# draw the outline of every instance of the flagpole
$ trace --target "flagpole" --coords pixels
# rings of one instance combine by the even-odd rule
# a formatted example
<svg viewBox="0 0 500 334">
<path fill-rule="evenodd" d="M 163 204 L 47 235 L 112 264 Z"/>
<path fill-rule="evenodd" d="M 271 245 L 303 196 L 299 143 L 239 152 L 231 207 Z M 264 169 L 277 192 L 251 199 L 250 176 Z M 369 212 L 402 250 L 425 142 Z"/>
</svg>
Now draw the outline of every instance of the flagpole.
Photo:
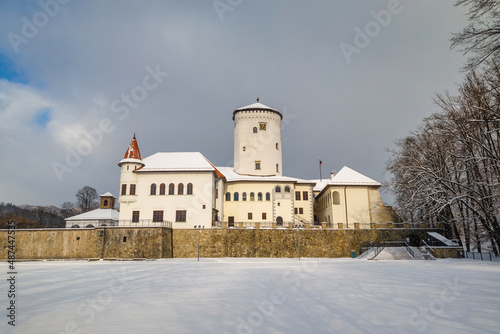
<svg viewBox="0 0 500 334">
<path fill-rule="evenodd" d="M 320 176 L 320 182 L 322 182 L 322 171 L 321 170 L 322 162 L 323 161 L 319 160 L 319 164 Z"/>
</svg>

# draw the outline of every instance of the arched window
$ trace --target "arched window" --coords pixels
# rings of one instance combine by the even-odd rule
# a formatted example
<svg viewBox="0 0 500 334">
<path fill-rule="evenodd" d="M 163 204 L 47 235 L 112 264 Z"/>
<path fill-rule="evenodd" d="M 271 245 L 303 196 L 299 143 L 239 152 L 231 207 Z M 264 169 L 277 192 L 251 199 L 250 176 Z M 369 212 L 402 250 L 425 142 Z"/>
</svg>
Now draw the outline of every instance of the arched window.
<svg viewBox="0 0 500 334">
<path fill-rule="evenodd" d="M 262 193 L 260 191 L 258 194 L 258 201 L 262 201 L 263 197 Z"/>
<path fill-rule="evenodd" d="M 253 133 L 257 133 L 257 127 L 253 127 Z"/>
<path fill-rule="evenodd" d="M 243 192 L 242 195 L 242 201 L 246 201 L 247 200 L 247 196 L 246 192 Z"/>
<path fill-rule="evenodd" d="M 281 191 L 281 187 L 280 186 L 276 186 L 275 188 L 275 192 L 278 193 L 282 192 Z"/>
<path fill-rule="evenodd" d="M 165 195 L 165 185 L 163 182 L 160 186 L 160 190 L 159 194 L 161 195 Z"/>
<path fill-rule="evenodd" d="M 269 192 L 267 192 L 266 195 L 266 201 L 270 201 L 270 199 L 271 197 Z"/>
<path fill-rule="evenodd" d="M 104 200 L 104 206 L 108 206 L 108 200 L 106 200 L 108 199 Z"/>
<path fill-rule="evenodd" d="M 283 218 L 280 216 L 279 215 L 276 219 L 277 226 L 283 226 Z"/>
<path fill-rule="evenodd" d="M 336 191 L 334 192 L 333 193 L 333 204 L 335 205 L 339 205 L 340 203 L 340 196 L 338 192 Z"/>
<path fill-rule="evenodd" d="M 290 187 L 288 186 L 287 185 L 284 189 L 284 190 L 286 193 L 290 193 Z"/>
<path fill-rule="evenodd" d="M 255 196 L 253 192 L 251 192 L 250 195 L 250 201 L 254 201 L 255 200 Z"/>
<path fill-rule="evenodd" d="M 234 200 L 235 201 L 239 201 L 239 193 L 237 192 L 235 192 L 233 196 Z"/>
<path fill-rule="evenodd" d="M 231 200 L 231 196 L 230 192 L 228 192 L 227 191 L 226 196 L 225 200 L 227 201 L 230 201 Z"/>
<path fill-rule="evenodd" d="M 172 183 L 170 183 L 169 186 L 169 195 L 174 195 L 175 187 L 176 186 Z"/>
<path fill-rule="evenodd" d="M 156 195 L 156 184 L 152 183 L 154 184 L 151 184 L 150 193 L 150 195 Z"/>
<path fill-rule="evenodd" d="M 188 195 L 192 195 L 193 193 L 193 185 L 192 183 L 188 183 L 187 188 L 187 193 Z"/>
<path fill-rule="evenodd" d="M 178 186 L 178 195 L 183 195 L 184 187 L 183 183 L 179 183 Z"/>
</svg>

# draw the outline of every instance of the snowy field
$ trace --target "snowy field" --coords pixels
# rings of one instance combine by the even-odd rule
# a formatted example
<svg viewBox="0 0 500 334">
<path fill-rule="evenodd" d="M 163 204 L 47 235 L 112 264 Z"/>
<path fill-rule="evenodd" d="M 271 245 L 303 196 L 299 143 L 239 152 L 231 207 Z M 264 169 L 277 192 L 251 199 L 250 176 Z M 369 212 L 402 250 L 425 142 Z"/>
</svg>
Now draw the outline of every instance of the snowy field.
<svg viewBox="0 0 500 334">
<path fill-rule="evenodd" d="M 500 263 L 470 260 L 402 261 L 373 261 L 354 259 L 228 259 L 172 259 L 138 262 L 117 262 L 55 261 L 17 263 L 16 292 L 16 328 L 7 325 L 8 283 L 4 277 L 0 284 L 0 304 L 3 311 L 0 333 L 236 333 L 500 333 Z M 7 263 L 1 262 L 2 276 L 7 277 Z"/>
</svg>

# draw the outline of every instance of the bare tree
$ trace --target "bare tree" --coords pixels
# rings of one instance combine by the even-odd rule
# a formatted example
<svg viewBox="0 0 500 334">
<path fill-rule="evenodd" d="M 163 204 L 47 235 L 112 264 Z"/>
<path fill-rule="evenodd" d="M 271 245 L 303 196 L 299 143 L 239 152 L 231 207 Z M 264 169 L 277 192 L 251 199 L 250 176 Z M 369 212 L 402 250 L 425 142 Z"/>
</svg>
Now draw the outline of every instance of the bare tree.
<svg viewBox="0 0 500 334">
<path fill-rule="evenodd" d="M 77 199 L 76 203 L 79 208 L 84 212 L 88 212 L 89 211 L 97 208 L 98 206 L 97 199 L 98 197 L 97 192 L 94 188 L 87 186 L 86 186 L 76 192 L 76 199 Z"/>
<path fill-rule="evenodd" d="M 61 215 L 65 218 L 67 218 L 76 214 L 77 213 L 77 209 L 75 204 L 72 202 L 66 201 L 68 202 L 64 202 L 61 206 Z"/>
<path fill-rule="evenodd" d="M 453 35 L 451 39 L 451 48 L 457 48 L 465 54 L 473 53 L 474 54 L 467 62 L 465 69 L 470 70 L 477 68 L 481 64 L 488 59 L 492 57 L 498 57 L 500 50 L 500 0 L 459 0 L 454 4 L 457 6 L 468 6 L 469 10 L 468 15 L 469 25 L 459 33 Z"/>
</svg>

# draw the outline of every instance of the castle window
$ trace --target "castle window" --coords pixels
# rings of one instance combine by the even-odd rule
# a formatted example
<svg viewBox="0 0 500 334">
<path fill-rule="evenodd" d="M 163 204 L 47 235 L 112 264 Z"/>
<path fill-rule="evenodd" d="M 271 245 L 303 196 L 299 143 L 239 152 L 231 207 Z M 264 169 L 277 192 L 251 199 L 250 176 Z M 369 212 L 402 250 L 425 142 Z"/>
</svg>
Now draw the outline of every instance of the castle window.
<svg viewBox="0 0 500 334">
<path fill-rule="evenodd" d="M 252 220 L 252 213 L 248 213 L 248 220 Z"/>
<path fill-rule="evenodd" d="M 186 222 L 186 210 L 177 210 L 176 213 L 176 222 Z"/>
<path fill-rule="evenodd" d="M 135 184 L 131 184 L 130 187 L 130 195 L 135 195 L 136 193 L 136 186 Z"/>
<path fill-rule="evenodd" d="M 165 195 L 165 185 L 163 182 L 160 186 L 160 189 L 159 194 L 161 195 Z"/>
<path fill-rule="evenodd" d="M 298 214 L 298 208 L 294 208 L 294 214 Z"/>
<path fill-rule="evenodd" d="M 139 222 L 139 211 L 133 211 L 132 214 L 132 222 L 135 223 Z"/>
<path fill-rule="evenodd" d="M 303 208 L 299 208 L 299 214 L 303 214 Z"/>
<path fill-rule="evenodd" d="M 183 195 L 184 187 L 183 183 L 179 183 L 178 186 L 178 195 Z"/>
<path fill-rule="evenodd" d="M 247 200 L 247 196 L 246 192 L 243 192 L 242 195 L 242 201 L 246 201 Z"/>
<path fill-rule="evenodd" d="M 108 201 L 106 198 L 104 201 L 104 206 L 108 206 Z"/>
<path fill-rule="evenodd" d="M 262 201 L 263 197 L 261 192 L 259 192 L 258 195 L 258 201 Z"/>
<path fill-rule="evenodd" d="M 261 162 L 259 161 L 255 161 L 255 170 L 260 170 L 261 168 Z"/>
<path fill-rule="evenodd" d="M 265 131 L 266 129 L 266 123 L 260 123 L 259 125 L 259 129 Z"/>
<path fill-rule="evenodd" d="M 225 200 L 228 201 L 232 200 L 231 199 L 231 195 L 230 192 L 227 192 L 225 196 L 226 196 Z"/>
<path fill-rule="evenodd" d="M 154 184 L 151 184 L 150 193 L 150 195 L 156 195 L 156 184 L 152 183 Z"/>
<path fill-rule="evenodd" d="M 187 193 L 188 195 L 192 195 L 193 193 L 193 185 L 192 183 L 188 183 L 187 188 Z"/>
<path fill-rule="evenodd" d="M 253 192 L 251 192 L 250 195 L 250 201 L 254 201 L 255 200 L 255 196 Z"/>
<path fill-rule="evenodd" d="M 279 150 L 279 143 L 276 143 L 276 149 Z"/>
<path fill-rule="evenodd" d="M 279 173 L 279 164 L 276 164 L 276 172 Z"/>
<path fill-rule="evenodd" d="M 257 127 L 254 127 L 253 129 L 253 133 L 257 133 Z"/>
<path fill-rule="evenodd" d="M 340 196 L 338 192 L 336 190 L 335 193 L 334 191 L 332 195 L 333 197 L 333 204 L 335 205 L 339 205 L 340 203 Z"/>
<path fill-rule="evenodd" d="M 171 195 L 174 195 L 175 187 L 176 186 L 172 183 L 170 183 L 169 186 L 169 193 L 167 194 Z"/>
<path fill-rule="evenodd" d="M 295 194 L 295 200 L 301 200 L 301 195 L 300 191 L 296 191 Z"/>
<path fill-rule="evenodd" d="M 303 200 L 308 200 L 308 192 L 307 191 L 303 191 Z"/>
<path fill-rule="evenodd" d="M 157 210 L 159 211 L 153 211 L 153 222 L 162 222 L 163 220 L 163 211 L 161 210 Z"/>
<path fill-rule="evenodd" d="M 285 186 L 284 190 L 286 193 L 290 193 L 290 187 L 289 186 Z"/>
<path fill-rule="evenodd" d="M 266 220 L 267 218 L 267 217 L 266 213 L 262 213 L 262 220 Z"/>
<path fill-rule="evenodd" d="M 282 192 L 281 191 L 281 187 L 280 186 L 276 186 L 275 188 L 275 192 L 278 193 Z"/>
<path fill-rule="evenodd" d="M 239 201 L 239 193 L 237 192 L 235 192 L 233 196 L 234 197 L 234 201 Z"/>
<path fill-rule="evenodd" d="M 246 151 L 246 147 L 244 145 L 242 149 L 244 151 Z"/>
<path fill-rule="evenodd" d="M 267 192 L 266 195 L 266 201 L 270 201 L 270 197 L 271 197 L 269 192 Z"/>
<path fill-rule="evenodd" d="M 121 191 L 121 195 L 126 195 L 126 190 L 127 186 L 128 185 L 124 184 L 123 183 Z"/>
</svg>

